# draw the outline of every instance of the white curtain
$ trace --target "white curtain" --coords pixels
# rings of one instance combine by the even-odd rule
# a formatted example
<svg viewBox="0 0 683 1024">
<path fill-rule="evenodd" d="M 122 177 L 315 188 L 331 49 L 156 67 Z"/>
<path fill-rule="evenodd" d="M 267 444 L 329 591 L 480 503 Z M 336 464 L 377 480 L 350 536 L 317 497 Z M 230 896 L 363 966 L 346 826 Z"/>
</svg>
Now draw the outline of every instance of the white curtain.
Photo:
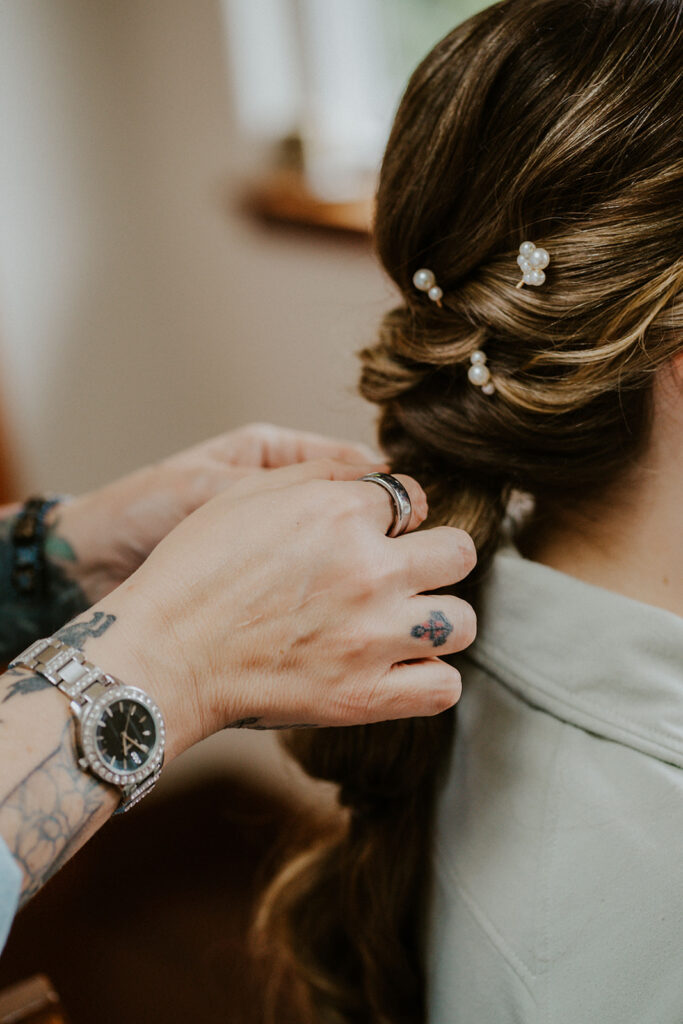
<svg viewBox="0 0 683 1024">
<path fill-rule="evenodd" d="M 355 198 L 367 190 L 367 181 L 376 171 L 401 89 L 410 70 L 435 41 L 463 18 L 484 5 L 481 0 L 223 0 L 229 60 L 239 114 L 246 130 L 259 137 L 279 138 L 295 132 L 303 141 L 306 170 L 312 189 L 322 197 L 332 199 Z"/>
</svg>

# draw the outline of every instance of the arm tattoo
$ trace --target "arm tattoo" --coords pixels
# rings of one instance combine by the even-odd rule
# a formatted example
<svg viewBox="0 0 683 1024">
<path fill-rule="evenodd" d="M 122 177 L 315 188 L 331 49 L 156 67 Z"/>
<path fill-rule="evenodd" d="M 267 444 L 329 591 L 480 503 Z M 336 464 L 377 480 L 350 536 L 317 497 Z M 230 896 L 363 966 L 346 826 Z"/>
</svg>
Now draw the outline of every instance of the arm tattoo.
<svg viewBox="0 0 683 1024">
<path fill-rule="evenodd" d="M 46 679 L 39 675 L 30 675 L 26 669 L 10 669 L 3 675 L 3 679 L 12 680 L 7 693 L 4 697 L 2 703 L 4 703 L 16 695 L 24 695 L 36 692 L 51 687 L 52 684 Z"/>
<path fill-rule="evenodd" d="M 439 611 L 431 611 L 429 618 L 425 623 L 418 624 L 413 627 L 411 631 L 411 636 L 418 639 L 425 638 L 431 643 L 433 647 L 438 647 L 445 644 L 453 629 L 453 626 L 443 613 Z"/>
<path fill-rule="evenodd" d="M 91 820 L 104 805 L 109 788 L 78 767 L 75 753 L 72 722 L 67 722 L 58 745 L 17 784 L 0 802 L 0 828 L 10 851 L 24 872 L 21 906 L 28 901 L 62 865 L 80 845 L 80 838 Z"/>
<path fill-rule="evenodd" d="M 87 639 L 100 637 L 111 627 L 116 620 L 115 615 L 98 611 L 93 613 L 90 621 L 85 622 L 81 621 L 70 623 L 57 631 L 55 635 L 66 644 L 82 650 L 83 645 Z"/>
<path fill-rule="evenodd" d="M 11 574 L 13 558 L 12 535 L 15 516 L 0 520 L 0 663 L 6 662 L 39 637 L 53 634 L 56 629 L 88 607 L 89 603 L 84 592 L 77 582 L 69 577 L 62 563 L 77 563 L 77 558 L 73 548 L 57 534 L 58 520 L 49 527 L 46 534 L 45 551 L 47 570 L 47 595 L 17 596 L 11 583 Z"/>
</svg>

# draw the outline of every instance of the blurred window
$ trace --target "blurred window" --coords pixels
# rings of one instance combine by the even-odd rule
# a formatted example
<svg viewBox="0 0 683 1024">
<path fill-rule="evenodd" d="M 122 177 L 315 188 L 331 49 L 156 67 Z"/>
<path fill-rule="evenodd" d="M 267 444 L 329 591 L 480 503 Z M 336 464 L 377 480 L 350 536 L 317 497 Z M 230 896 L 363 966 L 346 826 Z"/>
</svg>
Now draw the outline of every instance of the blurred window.
<svg viewBox="0 0 683 1024">
<path fill-rule="evenodd" d="M 368 180 L 374 178 L 396 106 L 410 71 L 438 39 L 470 14 L 486 5 L 480 0 L 223 0 L 229 63 L 238 112 L 243 128 L 257 138 L 275 140 L 294 137 L 300 140 L 304 166 L 310 189 L 321 198 L 332 201 L 353 200 L 368 190 Z"/>
</svg>

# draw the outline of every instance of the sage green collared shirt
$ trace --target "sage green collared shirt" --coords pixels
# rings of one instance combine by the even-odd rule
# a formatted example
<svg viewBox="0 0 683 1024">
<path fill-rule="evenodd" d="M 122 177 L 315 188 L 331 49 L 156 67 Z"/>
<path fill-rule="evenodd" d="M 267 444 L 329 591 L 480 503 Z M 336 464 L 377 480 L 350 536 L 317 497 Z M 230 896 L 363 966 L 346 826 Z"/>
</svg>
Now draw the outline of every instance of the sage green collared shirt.
<svg viewBox="0 0 683 1024">
<path fill-rule="evenodd" d="M 510 546 L 498 554 L 483 596 L 478 642 L 461 660 L 464 688 L 458 711 L 454 760 L 440 800 L 435 851 L 435 883 L 430 917 L 429 1024 L 683 1024 L 683 618 L 590 585 L 523 558 Z"/>
</svg>

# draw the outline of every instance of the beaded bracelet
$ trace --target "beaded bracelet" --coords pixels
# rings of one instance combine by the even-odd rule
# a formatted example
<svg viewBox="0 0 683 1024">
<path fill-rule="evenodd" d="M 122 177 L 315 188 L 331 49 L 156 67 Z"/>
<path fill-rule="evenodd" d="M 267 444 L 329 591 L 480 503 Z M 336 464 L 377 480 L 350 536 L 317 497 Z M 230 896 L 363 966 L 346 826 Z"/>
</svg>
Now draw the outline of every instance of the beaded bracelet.
<svg viewBox="0 0 683 1024">
<path fill-rule="evenodd" d="M 46 531 L 45 519 L 48 513 L 61 499 L 57 497 L 46 498 L 41 496 L 30 498 L 25 502 L 14 523 L 11 536 L 12 556 L 11 582 L 16 592 L 22 597 L 32 597 L 45 594 L 47 570 L 44 547 Z"/>
</svg>

